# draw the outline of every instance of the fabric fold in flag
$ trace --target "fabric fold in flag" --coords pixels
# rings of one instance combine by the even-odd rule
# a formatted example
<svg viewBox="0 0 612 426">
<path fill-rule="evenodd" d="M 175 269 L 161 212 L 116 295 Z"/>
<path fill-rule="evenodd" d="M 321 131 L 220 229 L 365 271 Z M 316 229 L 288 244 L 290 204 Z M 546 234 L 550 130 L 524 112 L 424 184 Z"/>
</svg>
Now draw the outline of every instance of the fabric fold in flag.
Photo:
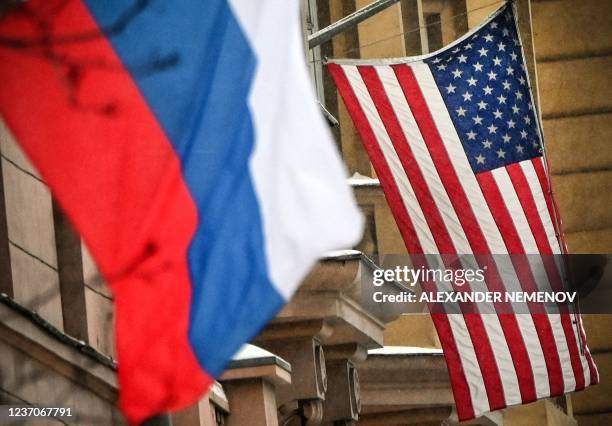
<svg viewBox="0 0 612 426">
<path fill-rule="evenodd" d="M 366 148 L 414 265 L 426 268 L 429 255 L 440 255 L 437 264 L 443 265 L 448 255 L 469 255 L 479 267 L 487 270 L 486 287 L 487 291 L 505 291 L 516 282 L 524 292 L 544 288 L 562 289 L 563 267 L 555 263 L 551 255 L 563 253 L 564 244 L 560 219 L 556 213 L 543 151 L 542 133 L 532 96 L 513 6 L 509 3 L 503 6 L 480 26 L 441 50 L 421 57 L 375 60 L 332 60 L 328 67 Z M 486 412 L 583 389 L 599 380 L 597 370 L 584 340 L 580 316 L 566 309 L 552 314 L 530 309 L 530 314 L 517 314 L 499 305 L 503 313 L 464 312 L 459 314 L 431 313 L 445 354 L 459 420 L 473 419 Z M 512 263 L 496 261 L 503 255 L 539 254 L 540 261 L 528 262 L 527 256 L 512 256 Z M 424 290 L 433 292 L 445 289 L 445 282 L 422 282 Z M 449 291 L 470 291 L 469 286 L 460 287 L 453 284 Z"/>
<path fill-rule="evenodd" d="M 361 236 L 362 220 L 347 184 L 341 161 L 315 101 L 304 60 L 298 1 L 197 0 L 162 1 L 68 0 L 60 8 L 41 0 L 21 4 L 0 18 L 0 36 L 15 43 L 0 43 L 0 114 L 84 239 L 114 294 L 121 407 L 132 424 L 152 415 L 184 407 L 198 399 L 241 345 L 253 338 L 291 296 L 319 255 L 328 250 L 351 247 Z"/>
</svg>

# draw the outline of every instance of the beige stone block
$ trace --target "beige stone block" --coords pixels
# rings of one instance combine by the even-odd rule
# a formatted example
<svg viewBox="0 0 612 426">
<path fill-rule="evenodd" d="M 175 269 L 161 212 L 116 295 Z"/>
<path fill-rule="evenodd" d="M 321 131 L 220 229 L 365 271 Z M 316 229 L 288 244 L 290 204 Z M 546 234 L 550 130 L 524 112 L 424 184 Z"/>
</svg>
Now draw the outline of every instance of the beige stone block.
<svg viewBox="0 0 612 426">
<path fill-rule="evenodd" d="M 541 400 L 529 404 L 510 407 L 503 412 L 503 426 L 509 426 L 577 426 L 577 422 L 549 400 Z"/>
<path fill-rule="evenodd" d="M 398 229 L 394 218 L 388 205 L 386 202 L 376 205 L 375 215 L 378 250 L 379 255 L 385 255 L 406 254 L 407 252 L 403 239 Z"/>
<path fill-rule="evenodd" d="M 186 408 L 184 408 L 172 414 L 172 426 L 203 426 L 204 419 L 200 419 L 200 410 L 197 403 Z"/>
<path fill-rule="evenodd" d="M 61 330 L 63 329 L 63 321 L 60 294 L 58 272 L 27 254 L 14 246 L 10 246 L 10 250 L 11 266 L 13 274 L 14 299 L 19 303 L 28 308 L 36 312 L 56 327 Z"/>
<path fill-rule="evenodd" d="M 502 1 L 494 2 L 496 1 L 480 0 L 465 0 L 467 11 L 470 11 L 467 16 L 468 20 L 468 24 L 469 28 L 473 28 L 477 26 L 492 13 L 500 7 L 504 2 Z"/>
<path fill-rule="evenodd" d="M 405 46 L 405 52 L 406 56 L 410 56 L 423 54 L 425 49 L 431 51 L 436 47 L 427 37 L 427 28 L 423 27 L 425 16 L 432 13 L 441 13 L 442 5 L 437 2 L 426 2 L 424 3 L 420 0 L 401 0 L 402 16 L 402 23 L 404 31 L 403 37 Z M 423 7 L 422 14 L 419 13 L 419 2 Z M 442 23 L 442 30 L 446 27 Z M 429 10 L 430 7 L 435 10 Z"/>
<path fill-rule="evenodd" d="M 2 158 L 2 170 L 4 181 L 4 186 L 8 234 L 10 240 L 51 265 L 57 269 L 57 256 L 55 244 L 51 195 L 46 185 L 20 170 Z"/>
<path fill-rule="evenodd" d="M 607 413 L 586 414 L 580 415 L 575 416 L 580 426 L 608 426 L 612 425 L 612 411 Z"/>
<path fill-rule="evenodd" d="M 539 88 L 543 117 L 562 116 L 575 114 L 600 112 L 609 110 L 612 105 L 612 85 L 609 84 L 610 74 L 612 67 L 612 56 L 601 57 L 538 63 L 537 67 Z"/>
<path fill-rule="evenodd" d="M 593 357 L 598 369 L 600 377 L 600 384 L 590 387 L 583 391 L 572 394 L 574 414 L 604 413 L 607 412 L 612 412 L 612 398 L 609 397 L 612 395 L 612 352 L 594 354 Z"/>
<path fill-rule="evenodd" d="M 546 144 L 546 151 L 553 173 L 566 173 L 590 170 L 612 169 L 612 150 L 610 144 L 609 136 L 612 132 L 612 114 L 597 114 L 577 117 L 570 117 L 546 120 L 544 122 L 544 132 Z"/>
<path fill-rule="evenodd" d="M 532 1 L 532 23 L 538 60 L 571 56 L 585 56 L 612 52 L 612 3 L 608 0 L 563 0 L 561 1 Z"/>
<path fill-rule="evenodd" d="M 116 359 L 116 353 L 114 335 L 115 337 L 113 302 L 109 298 L 94 291 L 90 287 L 85 287 L 85 295 L 87 318 L 88 339 L 90 344 L 99 351 Z"/>
<path fill-rule="evenodd" d="M 378 254 L 382 256 L 387 255 L 408 254 L 405 245 L 381 188 L 378 185 L 373 187 L 359 187 L 355 189 L 356 198 L 359 205 L 374 209 L 374 216 L 376 237 Z"/>
<path fill-rule="evenodd" d="M 567 232 L 566 238 L 570 253 L 591 253 L 595 254 L 600 253 L 612 253 L 612 228 L 598 230 L 568 233 Z"/>
<path fill-rule="evenodd" d="M 334 87 L 333 90 L 337 97 L 337 115 L 340 125 L 340 133 L 342 157 L 350 175 L 356 172 L 363 174 L 369 174 L 371 169 L 368 157 L 342 99 Z M 359 58 L 358 37 L 358 32 L 357 28 L 352 28 L 333 37 L 332 41 L 334 56 L 341 58 Z M 354 2 L 349 2 L 345 0 L 330 0 L 329 7 L 331 21 L 334 22 L 351 13 L 354 12 Z"/>
<path fill-rule="evenodd" d="M 612 227 L 612 181 L 612 170 L 599 172 L 581 173 L 562 175 L 553 175 L 553 186 L 559 206 L 565 232 L 593 230 Z"/>
<path fill-rule="evenodd" d="M 428 348 L 441 348 L 440 343 L 432 320 L 428 313 L 422 314 L 411 314 L 403 315 L 394 321 L 388 324 L 384 336 L 384 344 L 387 346 L 410 346 Z"/>
<path fill-rule="evenodd" d="M 227 420 L 227 426 L 233 426 L 249 425 L 258 426 L 278 426 L 278 414 L 276 408 L 276 399 L 273 385 L 264 380 L 254 380 L 245 380 L 227 381 L 223 383 L 223 386 L 229 401 L 230 407 L 230 414 Z"/>
<path fill-rule="evenodd" d="M 606 314 L 588 314 L 582 315 L 583 323 L 587 338 L 587 343 L 589 348 L 592 353 L 603 352 L 612 352 L 612 327 L 610 327 L 610 315 Z"/>
<path fill-rule="evenodd" d="M 403 254 L 407 253 L 404 242 L 390 208 L 384 196 L 381 196 L 375 206 L 376 234 L 377 232 L 378 249 L 379 255 L 383 256 L 386 255 Z"/>
<path fill-rule="evenodd" d="M 476 19 L 480 19 L 480 13 L 497 9 L 497 4 L 491 6 L 491 2 L 487 3 L 478 1 L 441 1 L 415 0 L 415 3 L 422 2 L 423 14 L 426 16 L 430 14 L 438 14 L 440 23 L 442 39 L 442 45 L 445 46 L 451 43 L 468 31 L 468 27 L 470 19 L 474 24 L 475 20 L 470 18 L 472 14 L 477 14 Z M 465 12 L 470 9 L 468 3 L 472 3 L 472 6 L 478 9 L 468 14 Z M 436 46 L 432 44 L 429 39 L 429 52 L 435 51 Z M 412 29 L 418 26 L 413 25 L 407 29 Z M 427 33 L 427 29 L 425 29 L 425 38 Z"/>
<path fill-rule="evenodd" d="M 349 115 L 343 100 L 340 97 L 338 118 L 339 116 L 341 135 L 341 146 L 342 156 L 350 175 L 357 173 L 370 176 L 372 168 L 368 155 L 359 136 L 352 120 Z"/>
<path fill-rule="evenodd" d="M 2 361 L 0 368 L 2 389 L 9 392 L 20 400 L 34 405 L 60 407 L 70 407 L 73 412 L 73 417 L 69 423 L 76 425 L 109 424 L 124 424 L 117 422 L 117 418 L 113 418 L 113 406 L 110 402 L 103 400 L 96 394 L 78 385 L 48 366 L 27 356 L 0 340 L 0 357 Z M 27 424 L 52 424 L 44 422 L 25 423 Z M 83 416 L 80 420 L 77 416 Z"/>
<path fill-rule="evenodd" d="M 17 144 L 12 134 L 0 116 L 0 151 L 4 157 L 15 163 L 19 167 L 39 177 L 39 174 L 27 158 L 25 154 Z"/>
<path fill-rule="evenodd" d="M 564 409 L 553 403 L 553 402 L 549 400 L 545 402 L 547 422 L 547 425 L 552 426 L 579 426 L 576 420 L 571 413 L 566 413 Z"/>
<path fill-rule="evenodd" d="M 84 281 L 86 285 L 112 299 L 112 293 L 104 280 L 89 250 L 83 241 L 81 246 L 83 273 Z"/>
<path fill-rule="evenodd" d="M 377 58 L 400 57 L 405 55 L 404 37 L 400 36 L 403 32 L 403 26 L 401 8 L 399 3 L 388 8 L 374 16 L 364 21 L 358 25 L 359 43 L 361 47 L 360 52 L 362 58 Z M 357 9 L 361 8 L 372 2 L 371 0 L 356 0 L 355 4 Z"/>
</svg>

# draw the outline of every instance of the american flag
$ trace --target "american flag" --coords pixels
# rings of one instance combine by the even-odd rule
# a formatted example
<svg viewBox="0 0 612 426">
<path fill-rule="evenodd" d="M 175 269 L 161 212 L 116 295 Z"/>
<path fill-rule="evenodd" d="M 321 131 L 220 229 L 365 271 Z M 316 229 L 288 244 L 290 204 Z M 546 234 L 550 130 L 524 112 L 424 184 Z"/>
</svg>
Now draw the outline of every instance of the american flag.
<svg viewBox="0 0 612 426">
<path fill-rule="evenodd" d="M 368 152 L 409 253 L 418 267 L 417 254 L 455 254 L 494 255 L 531 253 L 541 255 L 540 263 L 512 261 L 510 268 L 490 261 L 486 285 L 489 290 L 505 290 L 508 280 L 519 282 L 523 290 L 536 290 L 543 278 L 553 290 L 560 284 L 562 271 L 551 255 L 563 253 L 563 241 L 543 151 L 542 135 L 530 87 L 513 7 L 506 4 L 477 28 L 442 50 L 422 57 L 372 61 L 331 61 L 328 67 Z M 598 373 L 588 350 L 580 317 L 564 309 L 551 313 L 538 312 L 534 307 L 530 314 L 499 313 L 431 314 L 445 354 L 459 419 L 468 420 L 489 411 L 582 389 L 598 382 Z M 425 289 L 439 289 L 438 283 L 422 283 Z"/>
</svg>

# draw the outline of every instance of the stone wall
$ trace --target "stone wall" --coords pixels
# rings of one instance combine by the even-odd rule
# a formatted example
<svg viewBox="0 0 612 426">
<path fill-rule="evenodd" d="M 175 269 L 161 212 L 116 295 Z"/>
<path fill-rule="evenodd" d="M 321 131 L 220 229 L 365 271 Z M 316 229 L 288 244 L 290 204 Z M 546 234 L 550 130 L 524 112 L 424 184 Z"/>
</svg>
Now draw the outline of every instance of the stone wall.
<svg viewBox="0 0 612 426">
<path fill-rule="evenodd" d="M 533 1 L 531 6 L 539 88 L 545 136 L 553 175 L 553 183 L 563 220 L 570 251 L 574 253 L 612 252 L 612 151 L 610 147 L 609 136 L 612 129 L 612 87 L 609 82 L 612 63 L 612 3 L 606 0 L 556 0 L 552 1 Z"/>
<path fill-rule="evenodd" d="M 610 135 L 612 128 L 612 87 L 609 82 L 612 63 L 612 3 L 607 0 L 536 0 L 531 2 L 532 23 L 544 130 L 553 177 L 553 187 L 559 205 L 570 253 L 612 253 L 612 150 L 610 146 Z M 588 315 L 584 317 L 588 342 L 601 376 L 601 384 L 572 396 L 574 414 L 580 425 L 612 425 L 612 333 L 608 315 Z"/>
</svg>

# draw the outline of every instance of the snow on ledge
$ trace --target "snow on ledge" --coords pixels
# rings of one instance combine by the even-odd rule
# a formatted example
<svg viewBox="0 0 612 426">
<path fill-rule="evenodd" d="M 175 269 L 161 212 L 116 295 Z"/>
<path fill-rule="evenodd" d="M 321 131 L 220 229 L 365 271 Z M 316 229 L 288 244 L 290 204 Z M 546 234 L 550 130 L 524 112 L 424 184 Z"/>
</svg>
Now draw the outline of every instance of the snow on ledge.
<svg viewBox="0 0 612 426">
<path fill-rule="evenodd" d="M 395 355 L 436 355 L 444 353 L 441 349 L 435 348 L 427 348 L 407 346 L 385 346 L 381 348 L 368 350 L 368 355 L 388 356 Z"/>
<path fill-rule="evenodd" d="M 377 179 L 362 175 L 358 173 L 354 173 L 348 180 L 349 185 L 355 187 L 376 187 L 380 186 L 380 181 Z"/>
<path fill-rule="evenodd" d="M 234 355 L 232 359 L 235 360 L 253 359 L 258 358 L 277 357 L 276 355 L 262 348 L 249 344 L 244 344 L 238 352 Z"/>
</svg>

